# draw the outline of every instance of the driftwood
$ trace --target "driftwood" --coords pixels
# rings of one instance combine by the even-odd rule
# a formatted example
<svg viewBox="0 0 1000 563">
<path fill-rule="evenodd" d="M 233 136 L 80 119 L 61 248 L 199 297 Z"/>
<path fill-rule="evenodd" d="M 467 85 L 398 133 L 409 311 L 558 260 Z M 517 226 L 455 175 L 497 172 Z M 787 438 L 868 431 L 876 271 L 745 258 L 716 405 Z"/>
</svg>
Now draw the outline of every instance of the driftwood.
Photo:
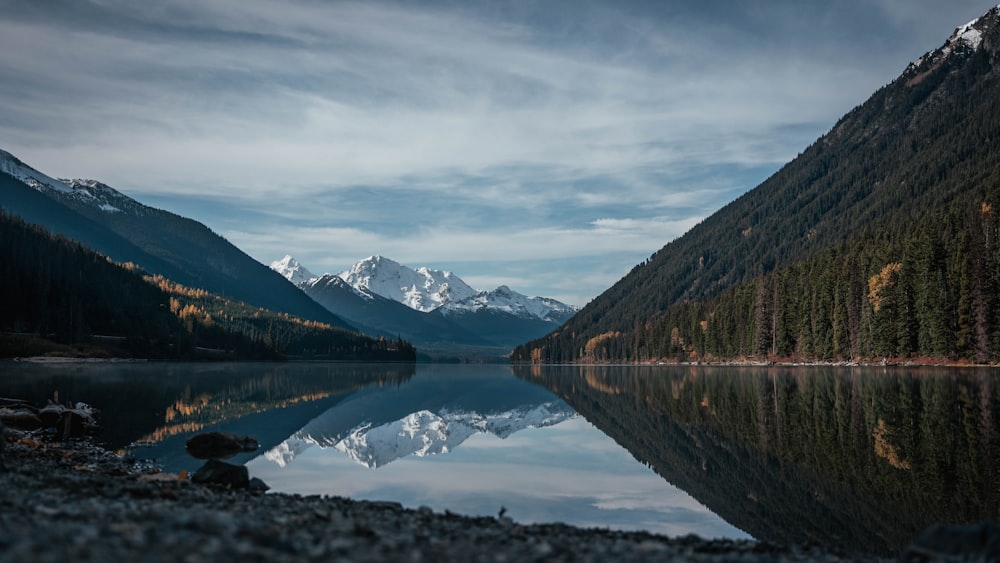
<svg viewBox="0 0 1000 563">
<path fill-rule="evenodd" d="M 79 402 L 74 405 L 64 405 L 50 401 L 46 406 L 38 408 L 23 400 L 0 398 L 0 423 L 11 429 L 26 432 L 47 429 L 55 430 L 55 439 L 60 440 L 96 433 L 98 426 L 96 420 L 97 410 L 85 403 Z"/>
</svg>

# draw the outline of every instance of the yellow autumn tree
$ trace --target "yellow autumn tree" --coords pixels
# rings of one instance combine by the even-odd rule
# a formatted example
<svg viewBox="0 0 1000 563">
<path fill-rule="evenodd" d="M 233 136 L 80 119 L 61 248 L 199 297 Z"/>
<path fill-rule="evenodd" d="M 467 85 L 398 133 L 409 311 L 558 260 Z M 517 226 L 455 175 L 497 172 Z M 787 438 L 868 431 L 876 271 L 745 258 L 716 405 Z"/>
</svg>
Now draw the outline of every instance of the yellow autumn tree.
<svg viewBox="0 0 1000 563">
<path fill-rule="evenodd" d="M 871 277 L 868 282 L 869 289 L 868 296 L 869 303 L 872 305 L 874 311 L 878 312 L 885 302 L 885 293 L 886 289 L 891 287 L 897 280 L 902 267 L 902 262 L 894 262 L 888 264 L 877 274 Z"/>
</svg>

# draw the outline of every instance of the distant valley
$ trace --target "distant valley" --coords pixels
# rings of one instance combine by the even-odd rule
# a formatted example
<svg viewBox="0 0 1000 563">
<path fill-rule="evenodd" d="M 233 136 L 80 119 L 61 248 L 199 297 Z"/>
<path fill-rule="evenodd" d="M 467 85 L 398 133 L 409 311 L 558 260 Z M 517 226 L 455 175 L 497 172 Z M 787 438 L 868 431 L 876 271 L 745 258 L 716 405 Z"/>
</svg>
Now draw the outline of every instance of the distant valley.
<svg viewBox="0 0 1000 563">
<path fill-rule="evenodd" d="M 144 344 L 145 353 L 170 356 L 165 343 L 172 339 L 194 348 L 202 347 L 221 357 L 244 357 L 226 337 L 204 340 L 210 332 L 220 330 L 239 333 L 243 348 L 257 347 L 265 357 L 350 358 L 357 354 L 338 355 L 320 341 L 304 341 L 307 323 L 336 330 L 357 347 L 355 331 L 368 335 L 376 348 L 396 348 L 396 341 L 419 346 L 422 358 L 443 361 L 504 361 L 515 345 L 551 332 L 574 314 L 576 308 L 551 299 L 525 296 L 505 286 L 478 292 L 453 273 L 423 268 L 412 269 L 380 256 L 369 257 L 341 274 L 316 276 L 289 256 L 267 268 L 199 222 L 145 205 L 104 184 L 93 180 L 59 180 L 40 172 L 9 153 L 0 150 L 0 206 L 6 214 L 83 245 L 81 252 L 91 251 L 137 270 L 137 276 L 155 276 L 161 292 L 148 307 L 171 310 L 192 335 L 201 334 L 201 340 L 163 336 L 179 328 L 157 327 L 156 351 Z M 11 253 L 7 286 L 40 289 L 59 283 L 66 302 L 55 306 L 8 307 L 10 318 L 0 319 L 0 329 L 16 334 L 56 334 L 63 343 L 93 340 L 94 333 L 120 343 L 125 332 L 102 320 L 118 317 L 112 294 L 86 318 L 71 310 L 87 291 L 82 280 L 53 282 L 52 272 L 31 267 L 18 267 L 16 260 L 24 258 L 23 249 L 7 248 Z M 24 343 L 18 340 L 4 354 L 17 356 Z M 28 290 L 10 297 L 16 302 L 25 302 Z M 273 315 L 294 315 L 289 324 Z"/>
<path fill-rule="evenodd" d="M 274 360 L 290 358 L 414 361 L 414 348 L 400 338 L 368 337 L 199 222 L 141 204 L 112 188 L 92 180 L 55 180 L 6 152 L 0 150 L 0 230 L 4 244 L 0 246 L 0 283 L 6 290 L 0 298 L 0 358 L 39 355 L 231 360 L 236 359 Z"/>
<path fill-rule="evenodd" d="M 168 356 L 180 348 L 222 356 L 327 358 L 412 356 L 414 344 L 426 360 L 507 360 L 529 363 L 642 363 L 722 361 L 1000 363 L 1000 157 L 1000 5 L 958 29 L 940 46 L 917 60 L 769 178 L 659 250 L 579 311 L 552 299 L 525 296 L 506 286 L 480 292 L 451 272 L 405 266 L 380 255 L 370 257 L 337 274 L 314 275 L 289 256 L 266 267 L 199 222 L 145 205 L 98 181 L 54 179 L 0 150 L 0 202 L 9 236 L 25 240 L 26 249 L 5 244 L 5 287 L 20 288 L 8 297 L 0 331 L 15 339 L 5 353 L 20 346 L 20 338 L 53 336 L 72 343 L 100 337 L 116 343 L 142 333 L 144 345 L 133 348 Z M 175 318 L 149 313 L 153 327 L 129 320 L 115 296 L 135 300 L 132 311 L 169 311 Z M 102 257 L 130 271 L 124 278 L 102 266 L 65 272 L 64 264 L 94 264 Z M 149 278 L 161 292 L 148 296 L 134 282 Z M 116 293 L 100 287 L 103 278 L 122 285 Z"/>
</svg>

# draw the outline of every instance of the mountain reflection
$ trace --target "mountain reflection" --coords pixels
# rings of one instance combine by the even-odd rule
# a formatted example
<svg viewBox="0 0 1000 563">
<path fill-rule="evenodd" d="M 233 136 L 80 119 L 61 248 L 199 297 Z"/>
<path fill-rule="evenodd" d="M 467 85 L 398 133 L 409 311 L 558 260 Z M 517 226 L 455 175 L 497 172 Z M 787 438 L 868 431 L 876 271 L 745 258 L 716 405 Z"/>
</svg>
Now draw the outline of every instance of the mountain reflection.
<svg viewBox="0 0 1000 563">
<path fill-rule="evenodd" d="M 932 522 L 970 522 L 997 517 L 998 485 L 997 386 L 992 372 L 974 369 L 902 369 L 811 367 L 624 367 L 602 366 L 543 367 L 515 366 L 515 375 L 547 387 L 669 482 L 682 488 L 723 518 L 761 540 L 776 542 L 816 542 L 848 551 L 894 553 Z"/>
<path fill-rule="evenodd" d="M 336 449 L 361 464 L 374 469 L 410 455 L 423 456 L 450 452 L 474 435 L 486 432 L 503 439 L 520 430 L 550 426 L 577 416 L 573 409 L 544 389 L 511 377 L 508 367 L 494 366 L 474 370 L 440 367 L 424 372 L 403 385 L 391 388 L 370 388 L 359 391 L 315 418 L 280 444 L 264 453 L 265 458 L 283 467 L 308 448 L 314 446 Z"/>
<path fill-rule="evenodd" d="M 174 442 L 204 429 L 241 428 L 260 426 L 278 430 L 281 440 L 298 429 L 310 419 L 354 391 L 369 386 L 396 386 L 410 379 L 416 370 L 412 364 L 314 364 L 300 363 L 278 364 L 189 364 L 163 363 L 50 365 L 27 363 L 6 363 L 0 388 L 4 395 L 40 404 L 52 398 L 65 402 L 83 401 L 100 409 L 103 431 L 100 438 L 108 447 L 133 453 L 141 457 L 171 458 L 183 455 L 183 440 L 178 448 Z"/>
</svg>

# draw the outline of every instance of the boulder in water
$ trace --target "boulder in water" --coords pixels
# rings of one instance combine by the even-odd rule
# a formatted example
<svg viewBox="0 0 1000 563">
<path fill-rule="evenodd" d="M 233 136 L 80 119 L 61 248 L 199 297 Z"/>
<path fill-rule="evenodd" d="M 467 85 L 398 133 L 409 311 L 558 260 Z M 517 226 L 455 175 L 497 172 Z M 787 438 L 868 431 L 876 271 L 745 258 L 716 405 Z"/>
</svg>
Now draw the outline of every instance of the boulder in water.
<svg viewBox="0 0 1000 563">
<path fill-rule="evenodd" d="M 200 459 L 222 459 L 231 457 L 239 453 L 255 451 L 259 446 L 257 440 L 248 436 L 240 436 L 227 432 L 209 432 L 195 435 L 188 439 L 186 443 L 186 450 L 190 456 Z"/>
</svg>

